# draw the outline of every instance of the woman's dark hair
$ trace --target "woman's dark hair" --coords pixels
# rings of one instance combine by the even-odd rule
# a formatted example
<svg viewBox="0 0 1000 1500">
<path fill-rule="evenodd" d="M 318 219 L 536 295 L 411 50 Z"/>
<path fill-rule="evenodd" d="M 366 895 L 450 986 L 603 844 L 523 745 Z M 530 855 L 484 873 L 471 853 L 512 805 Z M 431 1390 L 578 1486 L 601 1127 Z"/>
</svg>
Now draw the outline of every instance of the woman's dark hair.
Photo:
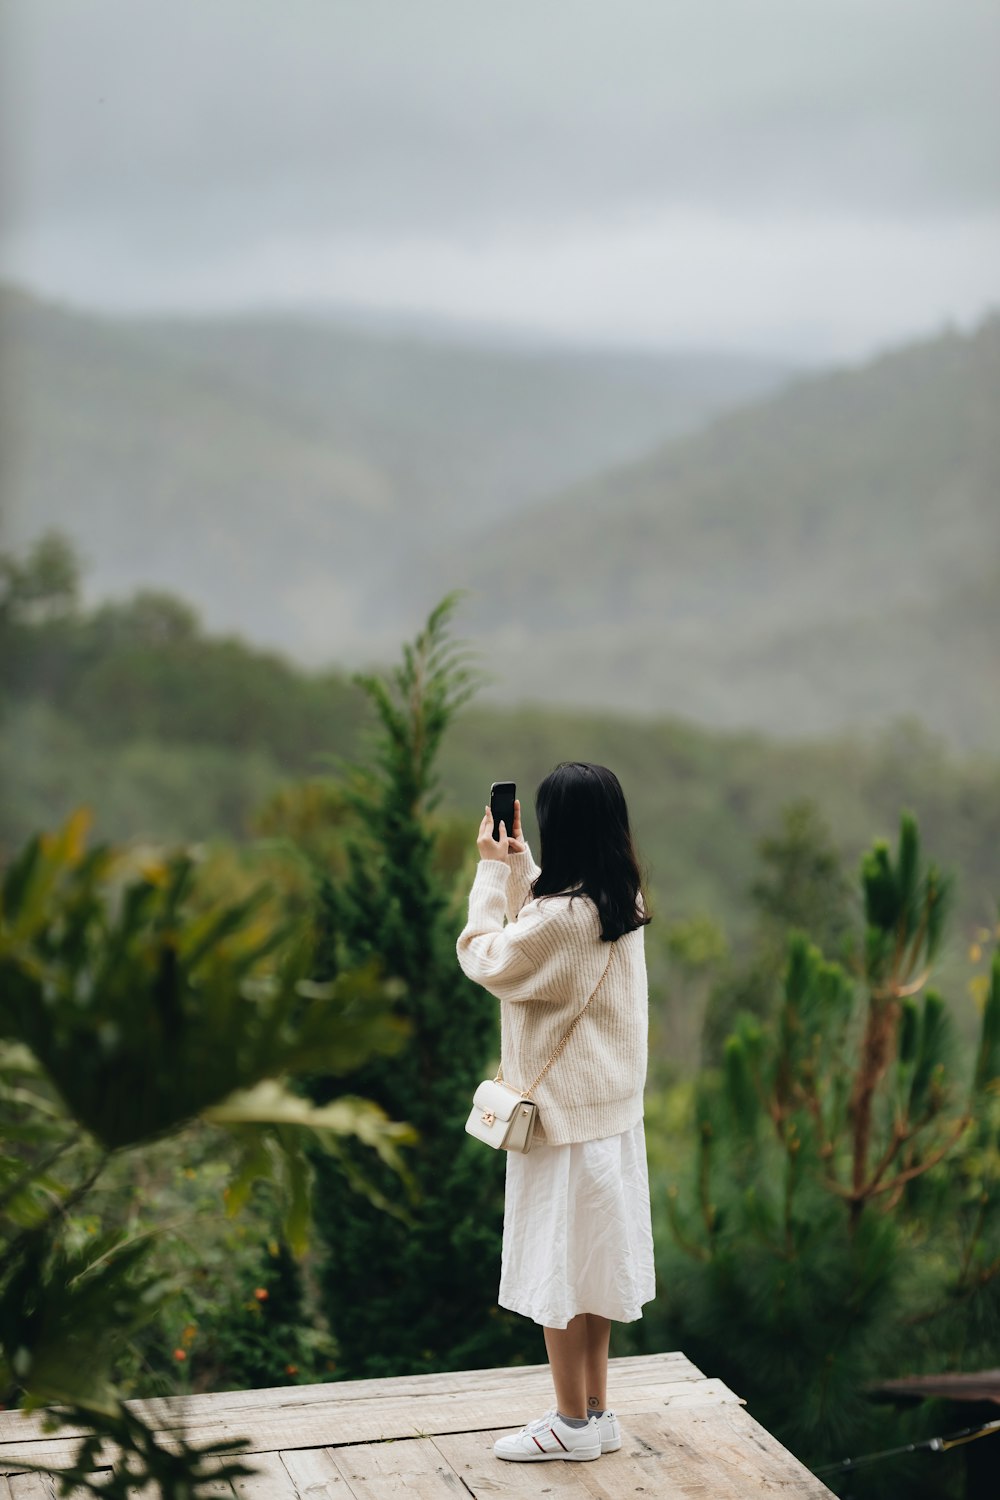
<svg viewBox="0 0 1000 1500">
<path fill-rule="evenodd" d="M 557 766 L 541 783 L 536 794 L 535 809 L 540 838 L 540 873 L 531 890 L 535 898 L 564 893 L 587 896 L 594 902 L 600 919 L 602 940 L 610 941 L 650 922 L 641 888 L 642 881 L 622 788 L 615 774 L 603 766 L 580 762 L 565 762 Z"/>
</svg>

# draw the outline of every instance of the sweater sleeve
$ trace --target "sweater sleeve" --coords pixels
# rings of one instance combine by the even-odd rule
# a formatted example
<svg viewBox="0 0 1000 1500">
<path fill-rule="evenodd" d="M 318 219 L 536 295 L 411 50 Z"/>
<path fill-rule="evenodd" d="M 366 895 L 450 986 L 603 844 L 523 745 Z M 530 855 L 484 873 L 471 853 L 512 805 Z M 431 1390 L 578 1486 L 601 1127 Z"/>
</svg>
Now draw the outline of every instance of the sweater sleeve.
<svg viewBox="0 0 1000 1500">
<path fill-rule="evenodd" d="M 565 1003 L 566 987 L 571 981 L 573 957 L 572 944 L 566 941 L 567 914 L 554 899 L 545 910 L 533 902 L 519 912 L 517 920 L 504 925 L 508 886 L 513 874 L 506 861 L 484 860 L 478 866 L 469 900 L 469 918 L 456 944 L 459 963 L 466 975 L 501 1000 L 520 1002 L 539 1001 Z"/>
<path fill-rule="evenodd" d="M 513 921 L 529 899 L 531 885 L 541 872 L 534 860 L 526 843 L 524 852 L 520 854 L 510 854 L 509 859 L 510 874 L 506 891 L 506 914 L 509 921 Z"/>
</svg>

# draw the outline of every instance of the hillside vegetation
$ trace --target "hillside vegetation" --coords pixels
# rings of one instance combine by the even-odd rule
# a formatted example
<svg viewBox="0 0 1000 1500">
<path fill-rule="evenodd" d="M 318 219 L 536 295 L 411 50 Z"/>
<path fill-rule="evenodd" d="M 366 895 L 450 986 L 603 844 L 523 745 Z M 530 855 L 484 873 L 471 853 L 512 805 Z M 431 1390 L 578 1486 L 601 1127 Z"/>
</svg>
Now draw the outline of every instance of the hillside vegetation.
<svg viewBox="0 0 1000 1500">
<path fill-rule="evenodd" d="M 10 545 L 23 546 L 48 526 L 67 532 L 89 561 L 88 585 L 96 598 L 151 586 L 191 598 L 210 624 L 316 662 L 388 658 L 423 607 L 425 561 L 457 533 L 518 509 L 777 384 L 786 372 L 777 362 L 719 356 L 651 356 L 497 348 L 314 319 L 250 317 L 193 322 L 116 319 L 67 310 L 10 289 L 0 291 L 0 433 L 5 531 Z"/>
<path fill-rule="evenodd" d="M 953 334 L 885 356 L 862 369 L 800 380 L 784 391 L 536 509 L 524 527 L 494 526 L 471 550 L 458 547 L 441 559 L 435 582 L 460 580 L 473 589 L 472 628 L 498 662 L 510 664 L 504 686 L 518 695 L 644 711 L 666 708 L 716 726 L 754 725 L 784 735 L 822 734 L 849 725 L 879 725 L 898 714 L 913 714 L 959 745 L 997 746 L 1000 735 L 1000 317 L 970 336 Z"/>
<path fill-rule="evenodd" d="M 688 718 L 792 738 L 884 724 L 900 714 L 916 717 L 962 749 L 1000 744 L 1000 428 L 1000 319 L 890 353 L 862 368 L 796 379 L 761 361 L 562 352 L 490 347 L 387 328 L 265 317 L 205 321 L 115 320 L 73 313 L 10 290 L 0 293 L 0 423 L 5 535 L 20 546 L 54 523 L 74 538 L 88 561 L 92 598 L 158 586 L 193 600 L 211 629 L 230 629 L 313 662 L 366 663 L 386 659 L 433 602 L 455 586 L 471 589 L 465 629 L 492 662 L 495 698 Z"/>
<path fill-rule="evenodd" d="M 127 603 L 83 612 L 71 607 L 71 588 L 58 608 L 0 609 L 0 704 L 2 711 L 0 859 L 38 827 L 51 827 L 81 802 L 95 809 L 98 834 L 116 839 L 205 841 L 222 835 L 240 839 L 274 826 L 259 815 L 266 803 L 295 780 L 326 777 L 364 752 L 367 717 L 362 694 L 341 672 L 308 673 L 271 654 L 204 633 L 190 607 L 168 596 L 144 594 Z M 586 758 L 614 766 L 629 794 L 660 917 L 653 940 L 679 920 L 707 915 L 737 935 L 747 928 L 759 838 L 774 829 L 788 803 L 807 798 L 818 804 L 851 868 L 874 833 L 892 834 L 901 806 L 912 808 L 943 859 L 959 872 L 960 940 L 995 914 L 1000 884 L 1000 759 L 954 757 L 916 724 L 901 723 L 877 737 L 809 744 L 780 743 L 758 734 L 718 732 L 673 719 L 645 721 L 634 717 L 525 706 L 509 709 L 477 702 L 462 713 L 441 750 L 442 817 L 453 819 L 456 859 L 472 853 L 468 835 L 494 779 L 514 778 L 523 790 L 528 830 L 533 789 L 561 758 Z"/>
</svg>

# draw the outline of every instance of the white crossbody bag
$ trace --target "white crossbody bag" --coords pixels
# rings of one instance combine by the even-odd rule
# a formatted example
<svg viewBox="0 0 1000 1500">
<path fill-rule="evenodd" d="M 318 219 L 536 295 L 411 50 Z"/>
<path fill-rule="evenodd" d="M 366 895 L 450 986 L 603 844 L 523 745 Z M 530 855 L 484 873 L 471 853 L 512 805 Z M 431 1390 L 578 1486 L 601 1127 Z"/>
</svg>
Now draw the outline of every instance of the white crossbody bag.
<svg viewBox="0 0 1000 1500">
<path fill-rule="evenodd" d="M 610 943 L 607 961 L 600 979 L 585 1004 L 576 1015 L 545 1065 L 530 1085 L 521 1091 L 504 1081 L 502 1058 L 495 1078 L 482 1081 L 475 1091 L 473 1106 L 465 1126 L 467 1132 L 491 1147 L 526 1153 L 531 1149 L 539 1109 L 531 1096 L 567 1044 L 576 1026 L 604 983 L 618 939 Z"/>
</svg>

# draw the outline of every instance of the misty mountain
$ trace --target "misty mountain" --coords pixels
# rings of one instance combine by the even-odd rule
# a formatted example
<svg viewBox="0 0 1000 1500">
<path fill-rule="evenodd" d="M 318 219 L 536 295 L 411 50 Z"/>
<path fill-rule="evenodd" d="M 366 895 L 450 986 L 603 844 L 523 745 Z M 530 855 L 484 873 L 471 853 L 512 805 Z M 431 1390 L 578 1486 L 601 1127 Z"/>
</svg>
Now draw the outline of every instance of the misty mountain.
<svg viewBox="0 0 1000 1500">
<path fill-rule="evenodd" d="M 470 625 L 492 661 L 505 663 L 504 692 L 512 697 L 682 714 L 715 725 L 753 725 L 792 734 L 824 733 L 910 713 L 967 746 L 997 744 L 1000 724 L 1000 317 L 970 335 L 950 334 L 882 356 L 863 368 L 800 379 L 785 390 L 525 513 L 513 531 L 498 526 L 441 558 L 429 594 L 447 578 L 475 590 Z"/>
<path fill-rule="evenodd" d="M 356 313 L 351 322 L 271 316 L 207 321 L 161 320 L 131 325 L 146 341 L 239 384 L 274 408 L 306 420 L 338 449 L 366 451 L 389 479 L 393 512 L 404 523 L 444 522 L 450 528 L 507 516 L 514 508 L 545 496 L 606 466 L 640 456 L 650 445 L 703 425 L 710 418 L 774 387 L 791 373 L 781 361 L 696 354 L 671 356 L 616 352 L 582 352 L 516 342 L 487 328 L 462 338 L 445 323 L 360 318 Z"/>
<path fill-rule="evenodd" d="M 70 312 L 9 291 L 0 296 L 0 449 L 5 545 L 21 545 L 48 525 L 65 528 L 88 558 L 90 595 L 121 594 L 141 585 L 167 588 L 193 601 L 211 629 L 235 630 L 307 660 L 348 664 L 389 658 L 434 601 L 455 586 L 472 590 L 459 625 L 481 651 L 498 699 L 688 716 L 710 725 L 758 727 L 785 735 L 823 734 L 913 714 L 964 747 L 996 745 L 1000 736 L 1000 318 L 967 335 L 952 333 L 886 354 L 863 367 L 797 378 L 760 363 L 481 346 L 425 330 L 261 317 L 206 321 L 112 320 Z"/>
<path fill-rule="evenodd" d="M 779 362 L 718 356 L 653 356 L 478 344 L 421 330 L 264 316 L 197 321 L 108 319 L 59 308 L 10 289 L 0 293 L 0 441 L 6 538 L 18 546 L 49 525 L 67 530 L 89 560 L 88 587 L 97 596 L 149 585 L 175 590 L 195 602 L 213 628 L 233 629 L 311 660 L 356 660 L 393 647 L 424 597 L 424 564 L 456 535 L 516 511 L 773 387 L 788 375 Z"/>
</svg>

